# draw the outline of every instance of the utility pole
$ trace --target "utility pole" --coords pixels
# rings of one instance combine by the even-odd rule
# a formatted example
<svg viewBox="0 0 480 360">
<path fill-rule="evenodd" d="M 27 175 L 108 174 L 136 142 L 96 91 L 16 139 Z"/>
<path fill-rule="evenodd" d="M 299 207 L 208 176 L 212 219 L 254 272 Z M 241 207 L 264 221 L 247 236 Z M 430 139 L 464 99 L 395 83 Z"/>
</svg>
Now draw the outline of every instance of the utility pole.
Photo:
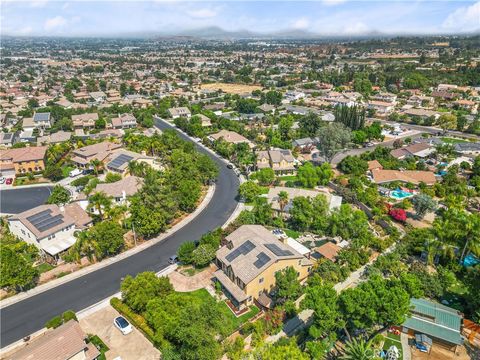
<svg viewBox="0 0 480 360">
<path fill-rule="evenodd" d="M 134 242 L 136 248 L 137 245 L 137 238 L 134 226 L 134 222 L 132 222 L 132 229 L 134 237 Z"/>
</svg>

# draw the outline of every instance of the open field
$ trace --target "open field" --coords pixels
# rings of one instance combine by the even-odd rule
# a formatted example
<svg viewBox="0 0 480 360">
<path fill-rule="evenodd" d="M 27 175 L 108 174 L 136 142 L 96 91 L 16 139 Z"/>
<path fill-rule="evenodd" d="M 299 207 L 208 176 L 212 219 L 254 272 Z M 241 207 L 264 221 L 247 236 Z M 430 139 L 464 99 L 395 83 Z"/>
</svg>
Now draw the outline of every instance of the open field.
<svg viewBox="0 0 480 360">
<path fill-rule="evenodd" d="M 221 90 L 226 93 L 231 94 L 237 94 L 250 93 L 255 90 L 261 90 L 262 88 L 261 86 L 255 85 L 238 84 L 232 83 L 211 83 L 209 84 L 205 84 L 201 85 L 201 89 L 216 90 Z"/>
</svg>

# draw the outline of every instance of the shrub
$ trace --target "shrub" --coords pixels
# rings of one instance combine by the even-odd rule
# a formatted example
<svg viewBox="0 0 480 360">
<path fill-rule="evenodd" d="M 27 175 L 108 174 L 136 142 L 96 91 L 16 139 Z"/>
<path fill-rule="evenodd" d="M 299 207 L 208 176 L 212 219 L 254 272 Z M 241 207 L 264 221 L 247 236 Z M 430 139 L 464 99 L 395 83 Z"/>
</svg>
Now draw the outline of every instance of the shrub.
<svg viewBox="0 0 480 360">
<path fill-rule="evenodd" d="M 394 219 L 397 221 L 401 222 L 405 222 L 407 217 L 406 212 L 405 210 L 398 208 L 393 208 L 389 211 L 389 215 Z"/>
<path fill-rule="evenodd" d="M 64 312 L 61 316 L 59 315 L 54 317 L 48 321 L 45 325 L 46 328 L 56 328 L 65 323 L 71 320 L 73 320 L 78 321 L 78 320 L 74 311 L 70 310 Z"/>
<path fill-rule="evenodd" d="M 52 328 L 54 329 L 58 327 L 63 324 L 61 316 L 58 315 L 49 320 L 45 325 L 46 328 L 48 329 Z"/>
<path fill-rule="evenodd" d="M 78 320 L 74 311 L 70 310 L 68 310 L 62 314 L 63 323 L 69 322 L 67 321 L 74 319 L 72 320 L 78 321 Z"/>
</svg>

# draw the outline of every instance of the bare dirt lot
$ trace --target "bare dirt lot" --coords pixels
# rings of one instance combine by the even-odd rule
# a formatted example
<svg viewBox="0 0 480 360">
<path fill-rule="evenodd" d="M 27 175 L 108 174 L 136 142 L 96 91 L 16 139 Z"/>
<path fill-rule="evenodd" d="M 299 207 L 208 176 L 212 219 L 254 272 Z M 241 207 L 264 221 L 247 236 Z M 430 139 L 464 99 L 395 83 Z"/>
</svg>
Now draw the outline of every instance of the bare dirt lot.
<svg viewBox="0 0 480 360">
<path fill-rule="evenodd" d="M 412 360 L 470 360 L 471 358 L 467 353 L 465 347 L 459 346 L 456 353 L 434 343 L 430 352 L 431 353 L 423 353 L 416 349 L 412 348 L 411 356 Z"/>
<path fill-rule="evenodd" d="M 230 83 L 213 83 L 209 84 L 202 84 L 200 89 L 217 90 L 221 90 L 226 93 L 233 94 L 237 94 L 250 93 L 255 90 L 261 90 L 262 88 L 261 86 L 255 85 L 238 84 Z"/>
</svg>

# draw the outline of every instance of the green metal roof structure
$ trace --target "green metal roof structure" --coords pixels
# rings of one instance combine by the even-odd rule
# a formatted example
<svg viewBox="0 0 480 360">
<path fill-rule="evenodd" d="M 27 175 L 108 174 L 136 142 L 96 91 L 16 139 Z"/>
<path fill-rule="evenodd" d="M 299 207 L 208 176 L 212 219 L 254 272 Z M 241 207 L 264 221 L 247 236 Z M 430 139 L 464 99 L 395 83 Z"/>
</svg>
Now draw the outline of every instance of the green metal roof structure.
<svg viewBox="0 0 480 360">
<path fill-rule="evenodd" d="M 425 299 L 415 299 L 411 299 L 411 304 L 413 308 L 411 317 L 406 320 L 403 324 L 404 327 L 411 329 L 419 333 L 422 333 L 445 341 L 454 344 L 459 345 L 463 343 L 463 339 L 460 333 L 462 317 L 457 310 L 448 307 Z"/>
</svg>

